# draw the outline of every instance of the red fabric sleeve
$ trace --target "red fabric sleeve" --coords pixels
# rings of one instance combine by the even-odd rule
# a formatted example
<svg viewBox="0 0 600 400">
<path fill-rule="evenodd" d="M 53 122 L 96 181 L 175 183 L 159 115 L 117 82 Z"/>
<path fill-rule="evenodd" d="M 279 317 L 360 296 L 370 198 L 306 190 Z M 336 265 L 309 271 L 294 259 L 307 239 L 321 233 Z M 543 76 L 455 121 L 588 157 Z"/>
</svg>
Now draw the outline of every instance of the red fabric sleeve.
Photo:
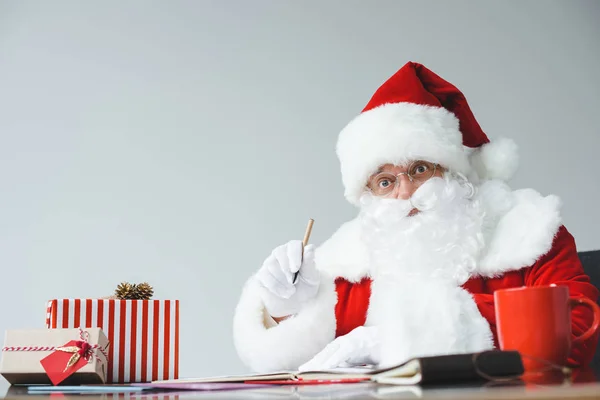
<svg viewBox="0 0 600 400">
<path fill-rule="evenodd" d="M 493 335 L 494 345 L 497 348 L 499 348 L 498 336 L 497 335 L 496 318 L 495 313 L 494 298 L 493 294 L 485 294 L 478 293 L 472 295 L 481 314 L 488 322 Z"/>
<path fill-rule="evenodd" d="M 597 288 L 590 282 L 590 278 L 585 273 L 578 256 L 575 241 L 573 237 L 564 226 L 561 226 L 555 237 L 552 249 L 525 272 L 525 286 L 540 286 L 553 284 L 569 286 L 570 297 L 586 297 L 594 302 L 597 301 L 599 293 Z M 593 357 L 598 341 L 599 332 L 592 336 L 587 340 L 573 343 L 569 359 L 569 363 L 576 366 L 589 364 Z M 589 307 L 577 306 L 572 309 L 571 322 L 573 338 L 582 334 L 593 324 L 593 314 Z"/>
<path fill-rule="evenodd" d="M 524 286 L 545 286 L 553 283 L 568 286 L 571 297 L 586 297 L 596 303 L 598 296 L 598 289 L 590 281 L 589 277 L 585 273 L 578 257 L 575 241 L 573 237 L 563 225 L 556 233 L 551 250 L 543 256 L 532 266 L 523 270 Z M 568 360 L 569 364 L 576 366 L 589 364 L 595 352 L 600 332 L 597 333 L 587 340 L 574 343 Z M 482 315 L 489 323 L 494 336 L 494 342 L 498 347 L 496 323 L 493 294 L 472 294 Z M 573 337 L 578 336 L 589 328 L 593 321 L 593 314 L 588 307 L 578 306 L 572 310 L 572 329 Z"/>
</svg>

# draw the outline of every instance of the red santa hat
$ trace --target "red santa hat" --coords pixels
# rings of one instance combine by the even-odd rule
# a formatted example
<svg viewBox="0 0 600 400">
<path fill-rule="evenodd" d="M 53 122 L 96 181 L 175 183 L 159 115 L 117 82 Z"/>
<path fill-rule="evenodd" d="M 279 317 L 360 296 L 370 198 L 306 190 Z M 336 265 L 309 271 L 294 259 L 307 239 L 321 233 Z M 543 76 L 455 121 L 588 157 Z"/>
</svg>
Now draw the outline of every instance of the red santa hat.
<svg viewBox="0 0 600 400">
<path fill-rule="evenodd" d="M 510 179 L 518 167 L 517 145 L 511 140 L 504 138 L 491 142 L 478 124 L 463 94 L 454 86 L 419 63 L 408 62 L 380 87 L 360 114 L 351 121 L 340 133 L 336 150 L 340 163 L 346 199 L 358 206 L 360 197 L 364 191 L 369 177 L 383 164 L 402 164 L 410 160 L 425 160 L 437 163 L 453 171 L 472 177 L 476 174 L 479 179 Z"/>
</svg>

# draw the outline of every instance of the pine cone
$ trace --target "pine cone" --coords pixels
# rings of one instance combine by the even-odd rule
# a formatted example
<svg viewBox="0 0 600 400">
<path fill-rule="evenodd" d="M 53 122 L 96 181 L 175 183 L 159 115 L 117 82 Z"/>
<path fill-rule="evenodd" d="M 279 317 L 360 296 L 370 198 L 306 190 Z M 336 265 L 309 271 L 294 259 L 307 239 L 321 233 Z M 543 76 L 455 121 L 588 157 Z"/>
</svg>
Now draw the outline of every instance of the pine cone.
<svg viewBox="0 0 600 400">
<path fill-rule="evenodd" d="M 152 297 L 154 292 L 152 286 L 150 285 L 146 282 L 145 282 L 137 285 L 136 284 L 135 293 L 135 298 L 139 300 L 150 300 Z"/>
<path fill-rule="evenodd" d="M 127 282 L 121 282 L 117 287 L 115 291 L 115 294 L 116 298 L 122 300 L 133 299 L 135 298 L 136 290 L 136 286 L 135 284 L 131 284 Z"/>
</svg>

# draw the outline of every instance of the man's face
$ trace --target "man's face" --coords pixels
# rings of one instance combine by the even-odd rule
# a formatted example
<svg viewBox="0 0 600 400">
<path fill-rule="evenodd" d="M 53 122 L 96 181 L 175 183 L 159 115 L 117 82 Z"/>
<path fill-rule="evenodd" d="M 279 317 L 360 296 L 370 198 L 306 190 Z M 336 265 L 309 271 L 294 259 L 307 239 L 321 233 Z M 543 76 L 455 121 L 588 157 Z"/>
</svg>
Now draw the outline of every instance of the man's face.
<svg viewBox="0 0 600 400">
<path fill-rule="evenodd" d="M 367 185 L 373 194 L 377 196 L 405 200 L 409 199 L 422 184 L 433 177 L 443 177 L 444 168 L 437 164 L 421 160 L 415 160 L 403 165 L 386 164 L 381 166 L 376 173 L 370 177 Z"/>
<path fill-rule="evenodd" d="M 418 188 L 427 181 L 434 177 L 443 177 L 444 168 L 437 164 L 422 160 L 415 160 L 402 165 L 386 164 L 382 166 L 369 178 L 367 186 L 372 194 L 379 197 L 392 199 L 405 200 L 410 199 Z M 415 216 L 419 211 L 416 207 L 409 212 L 408 216 Z"/>
</svg>

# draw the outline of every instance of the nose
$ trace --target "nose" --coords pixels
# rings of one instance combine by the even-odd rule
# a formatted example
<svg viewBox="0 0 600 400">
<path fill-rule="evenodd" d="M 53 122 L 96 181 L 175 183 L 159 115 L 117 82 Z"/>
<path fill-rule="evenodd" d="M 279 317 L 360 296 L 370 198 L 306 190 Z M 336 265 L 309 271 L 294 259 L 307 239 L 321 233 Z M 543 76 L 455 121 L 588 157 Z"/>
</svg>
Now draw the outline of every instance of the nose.
<svg viewBox="0 0 600 400">
<path fill-rule="evenodd" d="M 405 175 L 401 175 L 397 177 L 397 181 L 395 190 L 392 196 L 397 199 L 408 200 L 412 196 L 416 189 L 416 185 Z"/>
</svg>

